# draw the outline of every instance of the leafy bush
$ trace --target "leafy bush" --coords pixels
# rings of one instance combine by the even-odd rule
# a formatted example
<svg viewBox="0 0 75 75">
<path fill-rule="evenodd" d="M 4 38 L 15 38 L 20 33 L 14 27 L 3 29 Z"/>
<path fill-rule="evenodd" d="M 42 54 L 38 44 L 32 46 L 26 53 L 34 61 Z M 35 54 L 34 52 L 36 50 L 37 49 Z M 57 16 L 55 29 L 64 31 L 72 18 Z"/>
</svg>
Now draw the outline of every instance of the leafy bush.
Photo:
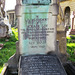
<svg viewBox="0 0 75 75">
<path fill-rule="evenodd" d="M 71 35 L 70 37 L 67 37 L 67 43 L 75 43 L 75 35 Z"/>
<path fill-rule="evenodd" d="M 71 44 L 67 44 L 67 50 L 69 54 L 74 54 L 75 47 L 75 43 L 69 43 Z"/>
<path fill-rule="evenodd" d="M 69 54 L 70 55 L 69 60 L 73 61 L 74 63 L 75 61 L 75 53 L 74 55 L 75 47 L 75 43 L 67 43 L 67 51 Z"/>
<path fill-rule="evenodd" d="M 12 27 L 12 32 L 14 37 L 15 37 L 16 40 L 18 40 L 18 29 L 16 28 L 17 29 L 13 28 Z"/>
<path fill-rule="evenodd" d="M 0 74 L 1 72 L 3 68 L 4 67 L 0 67 Z"/>
<path fill-rule="evenodd" d="M 4 41 L 5 41 L 6 38 L 1 38 L 0 41 L 0 43 Z"/>
<path fill-rule="evenodd" d="M 2 67 L 3 63 L 3 60 L 1 58 L 0 60 L 0 64 Z"/>
<path fill-rule="evenodd" d="M 69 37 L 73 40 L 75 40 L 75 35 L 72 35 Z"/>
<path fill-rule="evenodd" d="M 67 37 L 67 43 L 71 43 L 71 38 L 69 37 Z"/>
</svg>

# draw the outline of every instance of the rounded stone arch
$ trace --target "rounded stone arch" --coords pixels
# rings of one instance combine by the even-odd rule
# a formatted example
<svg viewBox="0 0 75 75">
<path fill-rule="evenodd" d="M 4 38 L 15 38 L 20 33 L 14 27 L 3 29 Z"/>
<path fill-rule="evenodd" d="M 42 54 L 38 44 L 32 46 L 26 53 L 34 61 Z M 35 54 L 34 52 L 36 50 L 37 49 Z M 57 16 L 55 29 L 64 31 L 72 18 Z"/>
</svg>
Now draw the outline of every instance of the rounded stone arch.
<svg viewBox="0 0 75 75">
<path fill-rule="evenodd" d="M 65 25 L 70 26 L 70 8 L 71 7 L 67 6 L 64 11 L 64 15 L 65 21 Z"/>
<path fill-rule="evenodd" d="M 70 15 L 70 7 L 68 5 L 66 8 L 65 6 L 64 14 L 69 13 Z"/>
</svg>

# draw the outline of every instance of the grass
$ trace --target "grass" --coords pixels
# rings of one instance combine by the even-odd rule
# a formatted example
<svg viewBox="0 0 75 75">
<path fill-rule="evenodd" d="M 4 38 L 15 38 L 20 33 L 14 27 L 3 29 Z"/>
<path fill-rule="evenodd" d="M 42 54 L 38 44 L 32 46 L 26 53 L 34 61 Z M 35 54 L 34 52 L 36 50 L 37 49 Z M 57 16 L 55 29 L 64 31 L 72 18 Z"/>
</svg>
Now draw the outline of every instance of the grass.
<svg viewBox="0 0 75 75">
<path fill-rule="evenodd" d="M 3 67 L 0 67 L 0 74 L 3 69 Z"/>
<path fill-rule="evenodd" d="M 3 68 L 3 64 L 7 62 L 10 57 L 16 52 L 16 42 L 18 39 L 18 34 L 17 29 L 12 28 L 13 34 L 14 35 L 10 37 L 8 42 L 4 41 L 7 40 L 5 38 L 1 39 L 0 38 L 0 43 L 4 44 L 4 46 L 0 51 L 0 72 L 1 72 Z"/>
<path fill-rule="evenodd" d="M 70 37 L 67 37 L 67 52 L 70 56 L 68 59 L 73 62 L 75 62 L 75 42 L 73 43 L 72 44 L 72 40 L 75 40 L 75 35 L 71 35 Z"/>
<path fill-rule="evenodd" d="M 2 48 L 0 51 L 0 69 L 2 69 L 3 64 L 7 62 L 10 57 L 16 52 L 16 43 L 15 45 L 16 42 L 11 41 L 5 42 L 6 41 L 2 42 L 0 42 L 4 44 L 3 50 Z"/>
<path fill-rule="evenodd" d="M 67 58 L 73 62 L 75 62 L 75 43 L 67 43 L 67 52 L 70 56 L 71 57 Z"/>
</svg>

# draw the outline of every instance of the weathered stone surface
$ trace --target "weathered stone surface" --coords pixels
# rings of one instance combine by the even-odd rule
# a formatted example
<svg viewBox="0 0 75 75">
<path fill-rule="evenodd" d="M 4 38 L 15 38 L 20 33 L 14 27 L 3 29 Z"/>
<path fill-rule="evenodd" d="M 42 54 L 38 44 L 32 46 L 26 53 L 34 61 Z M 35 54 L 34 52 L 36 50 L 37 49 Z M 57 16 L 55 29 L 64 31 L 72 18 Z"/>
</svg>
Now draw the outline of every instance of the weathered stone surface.
<svg viewBox="0 0 75 75">
<path fill-rule="evenodd" d="M 62 66 L 59 60 L 56 55 L 32 55 L 28 56 L 21 56 L 20 67 L 19 71 L 20 69 L 19 74 L 22 75 L 66 75 L 66 74 L 63 67 Z"/>
<path fill-rule="evenodd" d="M 5 23 L 0 21 L 0 38 L 8 36 L 8 27 Z"/>
<path fill-rule="evenodd" d="M 18 66 L 17 63 L 18 65 L 20 55 L 19 50 L 19 42 L 17 40 L 16 45 L 16 52 L 13 56 L 12 55 L 8 61 L 9 68 L 10 67 L 15 67 L 13 66 L 17 67 Z"/>
<path fill-rule="evenodd" d="M 57 17 L 58 13 L 57 8 L 58 10 L 57 1 L 58 0 L 37 0 L 39 1 L 35 0 L 22 0 L 24 2 L 20 3 L 21 0 L 17 1 L 16 12 L 16 14 L 18 19 L 19 29 L 19 48 L 21 56 L 23 54 L 27 55 L 34 54 L 45 54 L 51 51 L 55 51 L 56 49 L 56 29 Z"/>
<path fill-rule="evenodd" d="M 62 25 L 57 25 L 57 40 L 59 40 L 59 47 L 60 53 L 65 54 L 66 54 L 66 34 L 65 27 Z"/>
</svg>

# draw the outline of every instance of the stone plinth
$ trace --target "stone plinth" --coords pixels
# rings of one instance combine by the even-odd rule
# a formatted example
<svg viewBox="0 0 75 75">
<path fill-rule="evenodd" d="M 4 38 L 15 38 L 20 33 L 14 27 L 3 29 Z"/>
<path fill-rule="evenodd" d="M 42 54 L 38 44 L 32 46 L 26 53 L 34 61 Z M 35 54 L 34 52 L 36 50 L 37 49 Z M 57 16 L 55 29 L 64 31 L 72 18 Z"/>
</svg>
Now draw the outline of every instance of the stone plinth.
<svg viewBox="0 0 75 75">
<path fill-rule="evenodd" d="M 59 42 L 59 47 L 60 53 L 65 54 L 66 54 L 66 27 L 65 29 L 64 25 L 57 25 L 57 39 Z"/>
<path fill-rule="evenodd" d="M 59 51 L 58 55 L 60 59 L 62 62 L 62 63 L 66 63 L 68 55 L 67 53 L 67 49 L 66 46 L 67 48 L 66 43 L 66 27 L 63 26 L 65 25 L 57 25 L 57 34 L 58 46 L 58 53 Z"/>
<path fill-rule="evenodd" d="M 21 56 L 20 62 L 19 66 L 20 64 L 19 69 L 20 67 L 19 71 L 19 74 L 17 75 L 67 75 L 59 60 L 56 55 L 31 55 L 29 56 Z"/>
</svg>

